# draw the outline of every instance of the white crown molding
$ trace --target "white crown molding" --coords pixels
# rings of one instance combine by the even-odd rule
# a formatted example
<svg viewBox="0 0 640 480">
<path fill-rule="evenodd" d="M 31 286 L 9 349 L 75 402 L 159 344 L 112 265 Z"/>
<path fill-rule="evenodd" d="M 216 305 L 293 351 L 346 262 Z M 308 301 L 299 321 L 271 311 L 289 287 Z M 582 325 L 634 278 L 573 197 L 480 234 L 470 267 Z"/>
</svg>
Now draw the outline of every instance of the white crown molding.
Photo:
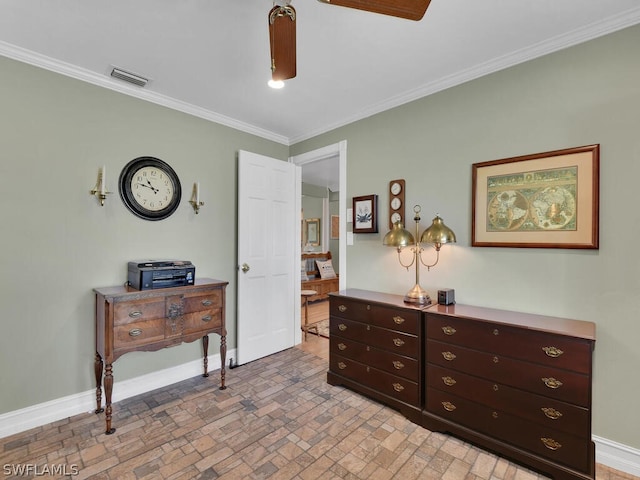
<svg viewBox="0 0 640 480">
<path fill-rule="evenodd" d="M 0 415 L 0 438 L 2 438 L 79 414 L 88 413 L 93 415 L 96 407 L 96 390 L 92 389 L 81 393 L 67 396 Z M 202 375 L 202 358 L 177 366 L 154 372 L 131 379 L 115 382 L 112 398 L 113 403 L 197 376 Z M 202 381 L 212 382 L 212 388 L 218 388 L 220 379 L 215 377 L 219 372 L 221 358 L 219 354 L 208 356 L 209 366 L 213 368 L 210 372 L 210 377 Z M 227 358 L 235 358 L 235 348 L 227 352 Z M 104 391 L 103 393 L 103 407 L 104 405 Z"/>
<path fill-rule="evenodd" d="M 415 89 L 387 99 L 362 110 L 356 115 L 346 118 L 341 121 L 317 130 L 289 139 L 291 145 L 314 137 L 338 128 L 388 110 L 450 88 L 542 56 L 591 40 L 640 23 L 640 6 L 621 14 L 613 16 L 567 33 L 555 37 L 527 48 L 494 59 L 471 68 L 437 80 Z"/>
</svg>

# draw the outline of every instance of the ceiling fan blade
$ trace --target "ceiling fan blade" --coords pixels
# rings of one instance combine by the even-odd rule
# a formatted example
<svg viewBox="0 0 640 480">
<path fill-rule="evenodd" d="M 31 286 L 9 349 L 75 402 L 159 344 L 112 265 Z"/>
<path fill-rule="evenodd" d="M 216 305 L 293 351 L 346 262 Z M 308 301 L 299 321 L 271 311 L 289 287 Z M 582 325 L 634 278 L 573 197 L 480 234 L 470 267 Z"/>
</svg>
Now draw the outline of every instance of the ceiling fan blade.
<svg viewBox="0 0 640 480">
<path fill-rule="evenodd" d="M 353 8 L 380 14 L 388 15 L 418 21 L 422 19 L 429 5 L 431 0 L 318 0 L 324 3 Z"/>
<path fill-rule="evenodd" d="M 271 58 L 272 80 L 284 80 L 296 77 L 296 14 L 295 10 L 291 5 L 286 6 L 276 6 L 271 9 L 269 13 L 269 27 L 271 54 Z"/>
</svg>

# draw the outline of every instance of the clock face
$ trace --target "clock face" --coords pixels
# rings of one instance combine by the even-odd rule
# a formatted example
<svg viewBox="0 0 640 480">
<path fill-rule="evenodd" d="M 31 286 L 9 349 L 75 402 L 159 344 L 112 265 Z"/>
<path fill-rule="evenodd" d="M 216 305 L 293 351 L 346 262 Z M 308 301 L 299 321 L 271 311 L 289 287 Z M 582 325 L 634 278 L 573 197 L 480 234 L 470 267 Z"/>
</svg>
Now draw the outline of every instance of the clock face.
<svg viewBox="0 0 640 480">
<path fill-rule="evenodd" d="M 393 210 L 397 210 L 401 207 L 402 203 L 400 199 L 396 197 L 391 200 L 391 207 Z"/>
<path fill-rule="evenodd" d="M 391 222 L 394 224 L 398 222 L 402 221 L 402 219 L 399 213 L 395 212 L 391 215 Z"/>
<path fill-rule="evenodd" d="M 402 188 L 402 187 L 398 182 L 394 182 L 391 186 L 390 190 L 393 195 L 397 195 L 401 192 Z"/>
<path fill-rule="evenodd" d="M 128 163 L 121 172 L 119 182 L 120 195 L 126 207 L 138 217 L 148 220 L 160 220 L 168 217 L 177 210 L 181 197 L 181 188 L 179 180 L 174 170 L 162 160 L 152 157 L 139 157 Z"/>
</svg>

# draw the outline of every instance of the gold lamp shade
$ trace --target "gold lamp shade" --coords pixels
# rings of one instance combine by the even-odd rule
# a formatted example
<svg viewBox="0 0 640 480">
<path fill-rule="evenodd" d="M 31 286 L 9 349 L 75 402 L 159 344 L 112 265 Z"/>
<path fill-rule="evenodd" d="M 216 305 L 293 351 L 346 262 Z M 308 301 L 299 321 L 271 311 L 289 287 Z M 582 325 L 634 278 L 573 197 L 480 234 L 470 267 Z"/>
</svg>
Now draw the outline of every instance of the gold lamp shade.
<svg viewBox="0 0 640 480">
<path fill-rule="evenodd" d="M 393 224 L 393 228 L 387 233 L 383 239 L 383 246 L 389 246 L 399 248 L 414 245 L 415 241 L 413 235 L 409 231 L 405 229 L 402 222 L 397 222 Z"/>
<path fill-rule="evenodd" d="M 432 221 L 432 225 L 425 230 L 422 234 L 420 240 L 421 243 L 434 244 L 437 250 L 439 249 L 442 244 L 449 243 L 456 243 L 456 238 L 455 233 L 448 227 L 444 223 L 442 219 L 438 214 Z"/>
</svg>

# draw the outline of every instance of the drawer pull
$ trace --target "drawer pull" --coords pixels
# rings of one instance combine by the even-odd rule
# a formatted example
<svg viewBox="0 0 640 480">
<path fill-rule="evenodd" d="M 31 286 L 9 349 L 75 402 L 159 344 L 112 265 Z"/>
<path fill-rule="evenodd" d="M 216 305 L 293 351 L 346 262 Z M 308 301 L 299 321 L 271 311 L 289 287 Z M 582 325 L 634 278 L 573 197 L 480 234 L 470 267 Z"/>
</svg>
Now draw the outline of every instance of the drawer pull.
<svg viewBox="0 0 640 480">
<path fill-rule="evenodd" d="M 492 333 L 493 333 L 494 336 L 498 336 L 499 335 L 499 331 L 498 329 L 494 329 Z"/>
<path fill-rule="evenodd" d="M 129 336 L 134 337 L 136 337 L 142 334 L 142 329 L 138 328 L 134 328 L 129 331 Z"/>
<path fill-rule="evenodd" d="M 398 325 L 400 325 L 405 322 L 405 319 L 402 317 L 398 316 L 394 316 L 393 319 L 394 323 Z"/>
<path fill-rule="evenodd" d="M 339 324 L 338 327 L 340 331 L 345 331 L 347 328 L 348 327 L 344 324 Z"/>
<path fill-rule="evenodd" d="M 494 411 L 493 413 L 492 411 L 492 418 L 497 419 L 498 417 L 498 413 Z"/>
<path fill-rule="evenodd" d="M 450 412 L 454 411 L 456 408 L 456 406 L 450 402 L 446 401 L 444 402 L 442 402 L 444 409 Z"/>
<path fill-rule="evenodd" d="M 494 384 L 493 387 L 493 391 L 497 392 L 499 390 L 499 386 L 496 384 Z"/>
<path fill-rule="evenodd" d="M 342 351 L 343 351 L 348 347 L 343 343 L 339 343 L 338 345 L 338 349 Z"/>
<path fill-rule="evenodd" d="M 200 319 L 204 322 L 208 322 L 212 320 L 212 316 L 211 315 L 207 315 L 203 317 Z"/>
<path fill-rule="evenodd" d="M 204 300 L 200 303 L 204 306 L 210 306 L 214 303 L 211 300 L 207 299 L 205 300 Z"/>
<path fill-rule="evenodd" d="M 450 326 L 446 326 L 442 327 L 443 334 L 450 336 L 455 334 L 456 333 L 456 329 Z"/>
<path fill-rule="evenodd" d="M 393 386 L 393 387 L 396 392 L 401 392 L 403 391 L 405 387 L 402 385 L 398 383 L 394 383 Z"/>
<path fill-rule="evenodd" d="M 543 378 L 541 379 L 548 388 L 555 389 L 560 388 L 563 384 L 562 382 L 552 377 L 548 378 Z"/>
<path fill-rule="evenodd" d="M 442 352 L 442 355 L 445 360 L 449 361 L 453 361 L 456 357 L 456 355 L 451 352 L 447 352 Z"/>
<path fill-rule="evenodd" d="M 343 370 L 348 366 L 343 362 L 339 362 L 337 365 L 339 369 Z"/>
<path fill-rule="evenodd" d="M 497 364 L 498 362 L 499 364 L 499 357 L 495 356 L 493 358 L 493 363 Z"/>
<path fill-rule="evenodd" d="M 400 370 L 404 368 L 406 366 L 400 361 L 394 361 L 393 364 L 394 368 L 398 370 Z"/>
<path fill-rule="evenodd" d="M 556 420 L 563 416 L 563 414 L 557 410 L 553 408 L 549 407 L 542 407 L 541 409 L 545 415 L 547 417 L 553 420 Z"/>
<path fill-rule="evenodd" d="M 338 306 L 338 309 L 339 311 L 344 313 L 347 309 L 347 306 L 346 306 L 342 304 Z"/>
<path fill-rule="evenodd" d="M 542 437 L 541 440 L 545 447 L 551 450 L 557 450 L 562 447 L 562 445 L 553 439 L 551 438 Z"/>
<path fill-rule="evenodd" d="M 371 310 L 371 306 L 369 305 L 367 305 L 366 308 L 367 310 Z"/>
<path fill-rule="evenodd" d="M 129 313 L 129 317 L 133 318 L 137 318 L 143 315 L 141 311 L 133 311 Z"/>
<path fill-rule="evenodd" d="M 557 348 L 552 346 L 551 347 L 547 346 L 546 347 L 542 347 L 542 349 L 548 357 L 556 358 L 560 356 L 564 353 L 563 350 Z"/>
<path fill-rule="evenodd" d="M 405 343 L 402 339 L 398 338 L 394 338 L 396 339 L 393 339 L 393 342 L 396 347 L 400 347 L 404 345 Z"/>
<path fill-rule="evenodd" d="M 442 376 L 443 383 L 448 386 L 452 386 L 456 384 L 457 383 L 456 380 L 451 377 L 447 376 L 443 377 Z"/>
</svg>

